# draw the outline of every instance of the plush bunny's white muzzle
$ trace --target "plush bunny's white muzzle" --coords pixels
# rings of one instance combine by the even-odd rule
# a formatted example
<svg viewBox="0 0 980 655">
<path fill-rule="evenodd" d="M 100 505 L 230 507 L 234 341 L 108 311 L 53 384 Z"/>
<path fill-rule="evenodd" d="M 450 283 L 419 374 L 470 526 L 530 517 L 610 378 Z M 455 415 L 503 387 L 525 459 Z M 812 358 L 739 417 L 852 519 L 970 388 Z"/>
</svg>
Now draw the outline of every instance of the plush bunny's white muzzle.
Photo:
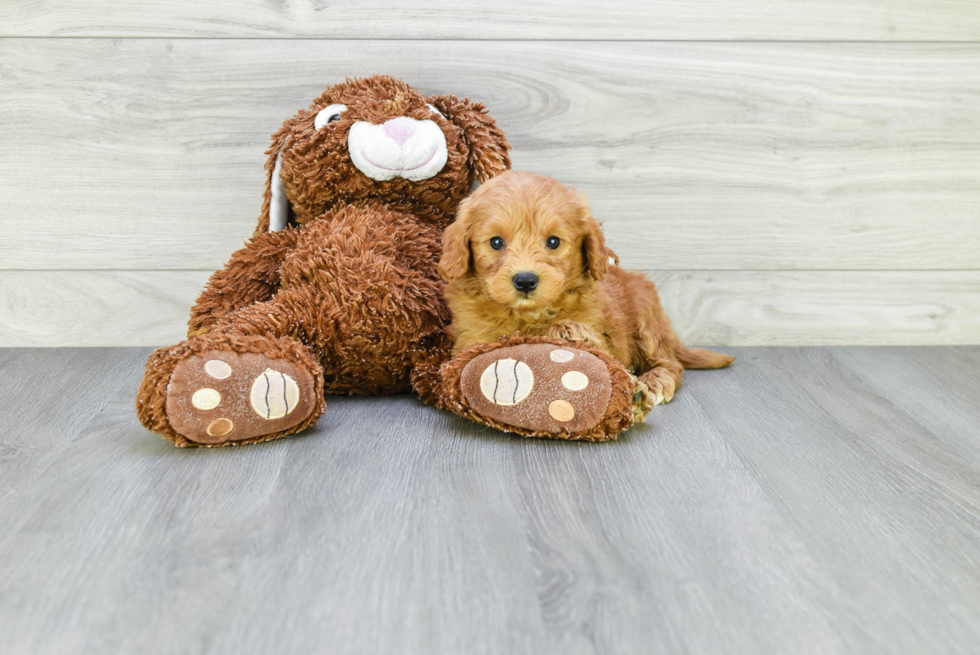
<svg viewBox="0 0 980 655">
<path fill-rule="evenodd" d="M 352 162 L 363 173 L 373 180 L 386 181 L 399 177 L 412 181 L 420 181 L 432 177 L 442 170 L 448 159 L 448 151 L 445 136 L 441 128 L 432 120 L 418 120 L 407 117 L 399 117 L 378 125 L 363 121 L 356 122 L 351 126 L 348 136 L 348 148 Z"/>
</svg>

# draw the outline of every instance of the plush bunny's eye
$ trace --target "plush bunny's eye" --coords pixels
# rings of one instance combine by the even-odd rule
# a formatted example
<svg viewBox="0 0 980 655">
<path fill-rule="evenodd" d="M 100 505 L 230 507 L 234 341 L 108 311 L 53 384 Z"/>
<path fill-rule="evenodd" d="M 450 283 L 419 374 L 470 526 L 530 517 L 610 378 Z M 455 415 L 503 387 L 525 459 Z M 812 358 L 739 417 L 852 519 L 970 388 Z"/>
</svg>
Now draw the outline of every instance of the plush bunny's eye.
<svg viewBox="0 0 980 655">
<path fill-rule="evenodd" d="M 320 130 L 329 123 L 331 123 L 340 119 L 342 113 L 347 110 L 347 106 L 343 104 L 332 104 L 318 112 L 315 118 L 314 125 L 316 130 Z"/>
<path fill-rule="evenodd" d="M 433 105 L 427 103 L 427 107 L 429 107 L 432 112 L 437 114 L 444 118 L 446 117 Z"/>
</svg>

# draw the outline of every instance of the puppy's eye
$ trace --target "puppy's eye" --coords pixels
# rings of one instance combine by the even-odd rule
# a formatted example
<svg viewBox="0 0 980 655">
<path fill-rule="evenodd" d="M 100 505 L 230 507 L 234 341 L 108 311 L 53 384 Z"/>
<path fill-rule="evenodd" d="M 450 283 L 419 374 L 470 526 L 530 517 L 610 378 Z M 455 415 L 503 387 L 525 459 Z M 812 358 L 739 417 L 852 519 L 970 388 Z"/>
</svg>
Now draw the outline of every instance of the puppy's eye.
<svg viewBox="0 0 980 655">
<path fill-rule="evenodd" d="M 504 245 L 504 240 L 500 237 L 492 237 L 489 242 L 491 247 L 495 250 L 499 250 L 503 249 Z"/>
<path fill-rule="evenodd" d="M 549 249 L 557 249 L 560 245 L 561 242 L 559 238 L 555 236 L 549 236 L 547 239 L 546 244 Z"/>
<path fill-rule="evenodd" d="M 318 131 L 328 124 L 337 121 L 341 118 L 341 114 L 349 108 L 345 105 L 341 104 L 333 104 L 318 112 L 315 118 L 314 127 Z"/>
</svg>

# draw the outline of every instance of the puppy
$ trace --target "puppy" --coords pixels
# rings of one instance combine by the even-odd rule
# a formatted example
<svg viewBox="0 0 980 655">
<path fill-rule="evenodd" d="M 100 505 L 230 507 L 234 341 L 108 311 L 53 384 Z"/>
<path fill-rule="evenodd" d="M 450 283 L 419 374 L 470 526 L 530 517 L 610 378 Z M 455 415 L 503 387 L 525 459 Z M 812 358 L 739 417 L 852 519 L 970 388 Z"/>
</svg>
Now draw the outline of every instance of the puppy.
<svg viewBox="0 0 980 655">
<path fill-rule="evenodd" d="M 446 297 L 453 316 L 450 332 L 457 351 L 479 343 L 492 342 L 511 334 L 539 335 L 581 342 L 610 354 L 638 377 L 635 411 L 640 420 L 653 405 L 670 401 L 682 381 L 684 368 L 708 369 L 728 367 L 736 358 L 704 349 L 684 347 L 663 310 L 654 283 L 640 273 L 628 272 L 609 262 L 616 255 L 607 247 L 599 222 L 594 218 L 584 196 L 556 180 L 530 173 L 508 171 L 486 182 L 459 206 L 456 220 L 445 232 L 439 271 L 447 283 Z"/>
</svg>

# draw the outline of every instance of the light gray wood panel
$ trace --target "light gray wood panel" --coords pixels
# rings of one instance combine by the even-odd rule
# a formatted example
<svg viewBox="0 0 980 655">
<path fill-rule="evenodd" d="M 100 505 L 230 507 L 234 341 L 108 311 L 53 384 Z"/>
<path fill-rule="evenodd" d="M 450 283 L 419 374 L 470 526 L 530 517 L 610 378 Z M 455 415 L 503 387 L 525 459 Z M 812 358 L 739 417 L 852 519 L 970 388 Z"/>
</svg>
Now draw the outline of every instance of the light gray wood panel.
<svg viewBox="0 0 980 655">
<path fill-rule="evenodd" d="M 911 402 L 920 393 L 939 400 L 949 387 L 964 388 L 978 401 L 972 371 L 946 362 L 980 362 L 979 349 L 743 349 L 731 370 L 690 372 L 675 400 L 615 443 L 587 444 L 521 439 L 476 426 L 406 398 L 330 398 L 328 412 L 316 428 L 299 437 L 238 449 L 181 450 L 145 431 L 134 418 L 133 403 L 140 363 L 129 352 L 101 351 L 105 361 L 127 369 L 123 388 L 75 438 L 1 459 L 0 614 L 5 654 L 104 652 L 265 654 L 276 651 L 350 653 L 494 653 L 701 654 L 972 653 L 980 633 L 980 450 L 972 437 L 980 428 L 978 413 L 961 417 L 966 433 L 923 424 Z M 76 353 L 61 351 L 64 362 L 42 351 L 27 385 L 47 394 L 55 377 L 85 385 L 90 371 Z M 19 437 L 44 439 L 56 427 L 27 419 Z M 917 379 L 918 388 L 900 391 L 893 379 Z M 0 386 L 0 408 L 20 392 Z M 66 417 L 87 403 L 66 402 Z"/>
<path fill-rule="evenodd" d="M 136 346 L 167 345 L 185 338 L 190 308 L 203 288 L 210 274 L 204 271 L 157 272 L 145 271 L 102 272 L 88 271 L 49 272 L 44 271 L 0 272 L 0 344 L 7 347 L 50 346 Z"/>
<path fill-rule="evenodd" d="M 944 272 L 887 272 L 649 271 L 649 275 L 658 283 L 663 303 L 679 334 L 688 344 L 761 345 L 852 344 L 885 345 L 980 344 L 980 271 Z M 202 271 L 34 272 L 0 272 L 0 344 L 8 346 L 163 346 L 183 340 L 190 308 L 210 274 Z"/>
<path fill-rule="evenodd" d="M 650 275 L 658 284 L 664 305 L 679 334 L 690 343 L 748 345 L 931 345 L 980 344 L 980 271 L 948 272 L 861 272 L 831 271 L 780 272 L 755 271 L 683 272 L 650 271 Z"/>
<path fill-rule="evenodd" d="M 937 41 L 980 40 L 980 7 L 970 0 L 890 0 L 812 0 L 789 3 L 776 0 L 747 0 L 737 3 L 720 0 L 626 2 L 549 1 L 526 3 L 509 0 L 490 4 L 443 0 L 407 3 L 349 1 L 325 3 L 311 0 L 283 3 L 221 0 L 205 3 L 182 0 L 159 4 L 146 0 L 118 0 L 108 3 L 97 0 L 6 0 L 0 7 L 0 36 L 78 36 L 231 37 L 403 39 L 508 39 L 829 40 L 924 40 Z"/>
<path fill-rule="evenodd" d="M 650 269 L 974 269 L 980 261 L 980 45 L 832 44 L 578 43 L 15 39 L 0 42 L 0 139 L 0 198 L 6 231 L 0 245 L 0 268 L 209 269 L 218 267 L 251 231 L 259 210 L 267 136 L 325 86 L 346 76 L 388 71 L 434 93 L 452 92 L 485 101 L 513 139 L 516 167 L 556 176 L 587 191 L 618 253 Z"/>
</svg>

